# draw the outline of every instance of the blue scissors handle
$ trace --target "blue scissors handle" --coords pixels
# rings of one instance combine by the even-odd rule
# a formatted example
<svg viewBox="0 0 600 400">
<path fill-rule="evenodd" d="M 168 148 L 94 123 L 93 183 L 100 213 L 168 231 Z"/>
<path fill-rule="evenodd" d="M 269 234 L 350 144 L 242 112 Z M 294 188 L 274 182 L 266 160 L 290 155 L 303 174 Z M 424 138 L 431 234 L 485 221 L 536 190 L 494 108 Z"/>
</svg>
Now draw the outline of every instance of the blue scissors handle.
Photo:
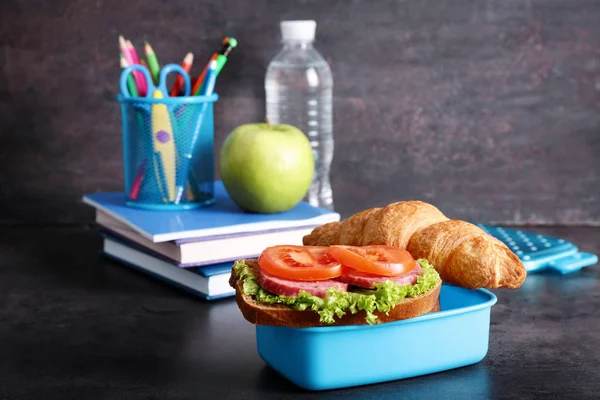
<svg viewBox="0 0 600 400">
<path fill-rule="evenodd" d="M 170 91 L 167 89 L 166 84 L 168 75 L 172 73 L 176 73 L 182 76 L 184 80 L 184 96 L 189 96 L 191 89 L 191 84 L 190 80 L 189 75 L 180 65 L 174 64 L 167 64 L 160 70 L 158 89 L 162 92 L 165 97 L 168 96 Z"/>
<path fill-rule="evenodd" d="M 184 80 L 184 96 L 190 96 L 191 86 L 189 75 L 180 65 L 174 64 L 166 64 L 161 70 L 159 78 L 159 83 L 158 87 L 153 85 L 150 73 L 146 67 L 141 65 L 132 65 L 125 68 L 120 75 L 120 90 L 122 95 L 127 98 L 131 98 L 127 85 L 127 77 L 135 71 L 138 71 L 142 73 L 147 84 L 148 89 L 145 97 L 152 98 L 154 91 L 159 90 L 163 93 L 163 96 L 167 97 L 169 96 L 169 92 L 166 87 L 167 78 L 169 74 L 174 72 L 182 76 Z"/>
<path fill-rule="evenodd" d="M 120 87 L 121 95 L 127 98 L 131 98 L 132 97 L 128 90 L 127 83 L 127 79 L 129 75 L 133 74 L 134 71 L 138 71 L 142 73 L 147 84 L 148 88 L 148 92 L 146 98 L 150 92 L 150 88 L 152 85 L 152 80 L 149 72 L 147 68 L 141 65 L 132 65 L 125 68 L 122 72 L 120 76 Z"/>
</svg>

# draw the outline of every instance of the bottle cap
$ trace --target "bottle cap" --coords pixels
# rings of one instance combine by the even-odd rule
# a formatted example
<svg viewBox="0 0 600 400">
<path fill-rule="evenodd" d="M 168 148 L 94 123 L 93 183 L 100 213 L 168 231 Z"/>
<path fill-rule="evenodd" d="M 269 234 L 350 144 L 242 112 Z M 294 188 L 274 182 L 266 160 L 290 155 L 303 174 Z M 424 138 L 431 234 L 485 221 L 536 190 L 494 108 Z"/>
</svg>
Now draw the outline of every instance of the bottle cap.
<svg viewBox="0 0 600 400">
<path fill-rule="evenodd" d="M 294 20 L 292 21 L 281 21 L 280 26 L 283 41 L 293 40 L 304 41 L 313 41 L 315 37 L 316 25 L 316 21 L 312 20 Z"/>
</svg>

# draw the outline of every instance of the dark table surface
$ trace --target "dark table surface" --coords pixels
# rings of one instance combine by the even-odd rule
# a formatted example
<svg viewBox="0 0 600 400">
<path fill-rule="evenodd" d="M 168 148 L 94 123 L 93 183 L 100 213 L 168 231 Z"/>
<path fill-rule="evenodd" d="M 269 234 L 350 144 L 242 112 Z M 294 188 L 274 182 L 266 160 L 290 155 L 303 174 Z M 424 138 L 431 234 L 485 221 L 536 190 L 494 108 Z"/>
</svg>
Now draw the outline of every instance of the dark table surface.
<svg viewBox="0 0 600 400">
<path fill-rule="evenodd" d="M 324 392 L 309 392 L 294 386 L 264 364 L 256 352 L 254 327 L 243 319 L 233 299 L 206 302 L 184 294 L 148 277 L 102 258 L 98 253 L 101 241 L 92 228 L 63 227 L 59 228 L 0 228 L 0 399 L 123 399 L 213 399 L 316 398 L 320 399 L 397 398 L 409 399 L 558 398 L 598 399 L 600 395 L 600 277 L 597 265 L 567 276 L 549 274 L 529 276 L 522 288 L 515 291 L 497 290 L 498 303 L 493 307 L 489 351 L 485 359 L 476 365 L 421 377 L 368 386 Z M 539 232 L 561 236 L 576 243 L 584 251 L 600 254 L 600 228 L 536 228 Z M 368 358 L 368 349 L 356 349 L 356 356 Z"/>
</svg>

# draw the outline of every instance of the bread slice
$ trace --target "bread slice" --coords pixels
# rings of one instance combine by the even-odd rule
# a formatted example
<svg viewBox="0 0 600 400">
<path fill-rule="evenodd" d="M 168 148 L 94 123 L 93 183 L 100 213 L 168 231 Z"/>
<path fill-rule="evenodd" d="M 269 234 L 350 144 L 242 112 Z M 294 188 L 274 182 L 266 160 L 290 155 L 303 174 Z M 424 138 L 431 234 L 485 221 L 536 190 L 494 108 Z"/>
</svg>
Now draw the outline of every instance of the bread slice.
<svg viewBox="0 0 600 400">
<path fill-rule="evenodd" d="M 348 312 L 341 318 L 336 318 L 333 324 L 321 323 L 318 313 L 311 310 L 298 311 L 284 304 L 270 304 L 258 302 L 251 296 L 243 293 L 243 282 L 238 279 L 233 269 L 229 283 L 236 291 L 236 301 L 245 319 L 254 324 L 260 325 L 281 326 L 300 328 L 322 326 L 349 325 L 366 324 L 366 313 L 361 310 L 354 314 Z M 377 317 L 377 324 L 413 318 L 429 312 L 440 311 L 439 296 L 442 282 L 440 278 L 437 285 L 431 290 L 424 294 L 417 297 L 404 299 L 386 314 L 378 311 L 373 312 Z M 259 268 L 257 259 L 245 259 L 244 261 L 249 268 L 257 272 Z"/>
</svg>

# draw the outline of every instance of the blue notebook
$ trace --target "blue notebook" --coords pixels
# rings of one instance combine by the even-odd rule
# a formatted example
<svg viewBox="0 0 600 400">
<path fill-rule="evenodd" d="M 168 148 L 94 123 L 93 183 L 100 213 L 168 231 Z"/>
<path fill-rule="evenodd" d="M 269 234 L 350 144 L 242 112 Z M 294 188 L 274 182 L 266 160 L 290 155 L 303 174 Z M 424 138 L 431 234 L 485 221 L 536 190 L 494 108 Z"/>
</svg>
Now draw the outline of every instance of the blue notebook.
<svg viewBox="0 0 600 400">
<path fill-rule="evenodd" d="M 236 292 L 229 284 L 229 279 L 231 274 L 232 262 L 216 264 L 210 266 L 187 268 L 181 268 L 163 259 L 129 246 L 117 239 L 109 236 L 105 236 L 101 253 L 107 257 L 143 273 L 158 279 L 172 286 L 182 289 L 191 294 L 209 300 L 233 296 Z"/>
<path fill-rule="evenodd" d="M 116 192 L 88 194 L 83 197 L 84 202 L 116 219 L 153 242 L 161 242 L 186 239 L 195 239 L 199 240 L 245 233 L 251 233 L 321 225 L 330 222 L 339 221 L 340 214 L 324 209 L 314 207 L 302 201 L 292 209 L 286 212 L 275 214 L 258 214 L 245 212 L 238 207 L 228 195 L 221 181 L 215 181 L 215 195 L 216 201 L 214 205 L 203 208 L 181 211 L 153 211 L 129 207 L 125 205 L 126 199 L 124 192 Z"/>
</svg>

